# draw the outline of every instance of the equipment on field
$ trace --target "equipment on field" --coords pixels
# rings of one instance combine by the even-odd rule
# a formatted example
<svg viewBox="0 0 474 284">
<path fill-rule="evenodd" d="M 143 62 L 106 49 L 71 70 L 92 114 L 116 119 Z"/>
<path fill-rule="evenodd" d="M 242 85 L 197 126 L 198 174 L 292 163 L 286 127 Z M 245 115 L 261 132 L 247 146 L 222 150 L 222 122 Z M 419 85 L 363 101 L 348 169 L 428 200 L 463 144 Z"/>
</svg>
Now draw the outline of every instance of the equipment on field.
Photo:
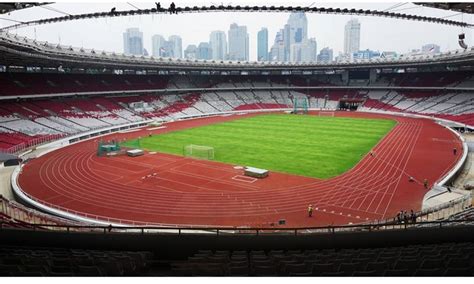
<svg viewBox="0 0 474 284">
<path fill-rule="evenodd" d="M 118 152 L 122 149 L 121 148 L 119 144 L 118 141 L 113 140 L 108 142 L 99 141 L 97 152 L 97 156 L 98 156 L 110 155 Z"/>
<path fill-rule="evenodd" d="M 209 146 L 206 146 L 198 145 L 191 144 L 189 145 L 184 146 L 183 151 L 183 155 L 186 157 L 190 157 L 199 159 L 212 160 L 214 159 L 214 148 Z"/>
<path fill-rule="evenodd" d="M 248 176 L 258 178 L 264 178 L 268 176 L 268 170 L 256 168 L 250 167 L 245 167 L 245 171 L 244 172 L 245 176 Z"/>
<path fill-rule="evenodd" d="M 306 114 L 308 113 L 308 109 L 309 103 L 307 97 L 299 98 L 294 97 L 293 110 L 293 114 L 298 114 L 299 112 L 299 111 L 304 114 Z"/>
<path fill-rule="evenodd" d="M 131 149 L 133 150 L 129 150 L 125 153 L 127 153 L 127 156 L 131 157 L 135 157 L 144 155 L 144 151 L 140 149 Z"/>
</svg>

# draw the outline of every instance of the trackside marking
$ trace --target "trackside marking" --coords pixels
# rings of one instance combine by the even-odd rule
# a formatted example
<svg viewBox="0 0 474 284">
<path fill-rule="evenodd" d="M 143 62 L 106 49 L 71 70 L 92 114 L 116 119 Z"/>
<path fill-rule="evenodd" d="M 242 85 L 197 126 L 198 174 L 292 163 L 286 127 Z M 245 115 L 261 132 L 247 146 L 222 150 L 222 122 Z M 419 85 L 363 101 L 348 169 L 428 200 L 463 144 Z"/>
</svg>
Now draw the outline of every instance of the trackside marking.
<svg viewBox="0 0 474 284">
<path fill-rule="evenodd" d="M 245 176 L 237 175 L 231 178 L 234 180 L 248 183 L 253 183 L 257 181 L 257 180 L 258 179 Z"/>
</svg>

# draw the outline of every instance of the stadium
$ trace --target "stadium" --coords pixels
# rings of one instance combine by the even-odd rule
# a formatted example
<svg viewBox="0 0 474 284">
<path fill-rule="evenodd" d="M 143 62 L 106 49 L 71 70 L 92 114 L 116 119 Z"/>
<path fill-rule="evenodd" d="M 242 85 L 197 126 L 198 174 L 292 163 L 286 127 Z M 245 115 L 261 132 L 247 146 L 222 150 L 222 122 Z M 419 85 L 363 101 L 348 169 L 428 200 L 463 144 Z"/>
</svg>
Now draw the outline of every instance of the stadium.
<svg viewBox="0 0 474 284">
<path fill-rule="evenodd" d="M 189 13 L 233 12 L 262 13 L 268 12 L 341 14 L 396 18 L 413 22 L 424 21 L 469 28 L 473 25 L 439 18 L 366 10 L 276 6 L 212 6 L 206 7 L 156 7 L 152 9 L 100 12 L 17 22 L 0 30 L 0 168 L 1 172 L 0 275 L 11 276 L 472 276 L 474 272 L 474 210 L 472 206 L 472 157 L 474 121 L 474 51 L 459 36 L 460 49 L 435 54 L 402 55 L 397 58 L 360 59 L 314 63 L 184 59 L 129 55 L 50 43 L 15 34 L 12 29 L 85 19 L 175 13 L 184 18 Z M 472 14 L 470 4 L 423 3 L 429 7 Z M 1 14 L 49 4 L 37 3 L 0 3 Z"/>
</svg>

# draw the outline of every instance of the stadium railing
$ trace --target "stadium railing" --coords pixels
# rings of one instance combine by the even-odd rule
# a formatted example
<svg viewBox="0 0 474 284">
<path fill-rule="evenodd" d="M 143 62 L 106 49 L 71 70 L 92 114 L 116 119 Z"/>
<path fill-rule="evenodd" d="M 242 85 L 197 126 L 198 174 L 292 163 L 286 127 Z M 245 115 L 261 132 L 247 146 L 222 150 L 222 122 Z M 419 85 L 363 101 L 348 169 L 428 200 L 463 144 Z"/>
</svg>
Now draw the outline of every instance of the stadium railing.
<svg viewBox="0 0 474 284">
<path fill-rule="evenodd" d="M 55 135 L 50 135 L 42 137 L 32 139 L 27 142 L 16 145 L 6 149 L 0 149 L 0 152 L 11 154 L 18 153 L 35 147 L 61 138 L 65 136 L 61 134 L 53 134 Z"/>
<path fill-rule="evenodd" d="M 235 235 L 245 235 L 262 236 L 271 234 L 274 235 L 295 235 L 332 234 L 352 232 L 372 232 L 400 230 L 415 230 L 421 228 L 443 228 L 455 226 L 474 226 L 474 219 L 467 219 L 465 220 L 451 220 L 433 221 L 412 223 L 351 225 L 331 226 L 318 227 L 296 228 L 233 228 L 211 227 L 194 228 L 190 227 L 178 227 L 134 226 L 122 227 L 90 225 L 69 225 L 48 223 L 46 224 L 36 224 L 26 223 L 25 229 L 34 230 L 51 230 L 69 232 L 94 232 L 107 234 L 108 233 L 139 234 L 175 234 L 179 235 L 194 234 L 218 236 Z M 3 228 L 8 228 L 8 221 L 0 219 L 0 230 Z"/>
<path fill-rule="evenodd" d="M 40 212 L 36 210 L 29 208 L 15 202 L 9 200 L 1 195 L 0 196 L 0 212 L 3 218 L 2 219 L 3 223 L 21 223 L 30 225 L 33 227 L 40 226 L 40 227 L 52 225 L 60 225 L 62 226 L 70 224 L 71 225 L 79 225 L 79 223 Z"/>
</svg>

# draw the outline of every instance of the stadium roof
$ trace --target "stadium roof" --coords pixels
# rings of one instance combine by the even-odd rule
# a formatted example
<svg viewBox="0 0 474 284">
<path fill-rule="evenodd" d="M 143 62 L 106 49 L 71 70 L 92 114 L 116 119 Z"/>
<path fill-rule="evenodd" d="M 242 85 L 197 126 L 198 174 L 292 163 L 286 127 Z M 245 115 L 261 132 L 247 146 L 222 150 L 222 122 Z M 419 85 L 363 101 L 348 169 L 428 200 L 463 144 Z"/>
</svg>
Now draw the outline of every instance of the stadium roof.
<svg viewBox="0 0 474 284">
<path fill-rule="evenodd" d="M 474 3 L 464 2 L 443 2 L 427 3 L 423 2 L 425 3 L 414 3 L 414 4 L 423 6 L 428 7 L 446 10 L 449 10 L 458 12 L 467 13 L 471 14 L 474 13 Z"/>
<path fill-rule="evenodd" d="M 33 2 L 12 2 L 8 3 L 0 3 L 0 14 L 4 14 L 13 11 L 42 5 L 49 4 L 51 3 L 43 2 L 45 3 Z"/>
</svg>

